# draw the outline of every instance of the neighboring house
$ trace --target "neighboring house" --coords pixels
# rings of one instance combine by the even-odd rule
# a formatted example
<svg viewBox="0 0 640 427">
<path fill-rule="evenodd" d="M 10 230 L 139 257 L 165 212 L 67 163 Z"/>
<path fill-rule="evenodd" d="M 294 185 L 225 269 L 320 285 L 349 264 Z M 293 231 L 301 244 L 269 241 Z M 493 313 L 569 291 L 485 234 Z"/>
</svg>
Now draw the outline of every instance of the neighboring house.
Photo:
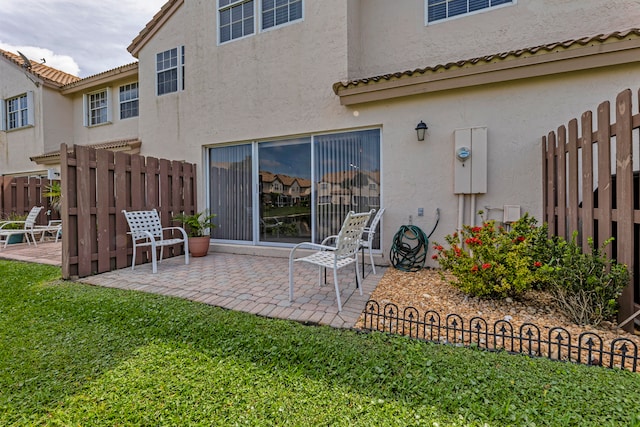
<svg viewBox="0 0 640 427">
<path fill-rule="evenodd" d="M 138 63 L 130 64 L 83 79 L 68 74 L 13 53 L 0 50 L 0 94 L 2 110 L 2 131 L 0 135 L 0 144 L 7 145 L 0 159 L 0 172 L 4 175 L 19 175 L 59 177 L 60 143 L 87 145 L 114 151 L 138 152 L 141 144 L 138 135 L 139 100 L 138 93 Z"/>
<path fill-rule="evenodd" d="M 434 224 L 434 210 L 439 207 L 440 221 L 432 239 L 441 241 L 461 224 L 481 221 L 470 209 L 485 210 L 485 218 L 501 219 L 503 205 L 517 205 L 539 219 L 542 213 L 541 136 L 626 88 L 640 88 L 640 7 L 635 0 L 560 2 L 533 0 L 284 0 L 169 0 L 127 48 L 140 63 L 56 87 L 52 92 L 65 106 L 66 128 L 45 144 L 31 142 L 26 156 L 37 160 L 63 142 L 83 144 L 135 141 L 142 154 L 199 163 L 200 205 L 218 214 L 213 237 L 222 249 L 272 252 L 272 246 L 290 247 L 295 240 L 319 240 L 338 229 L 345 209 L 386 206 L 382 227 L 382 257 L 387 258 L 393 235 L 402 224 L 413 223 L 428 232 Z M 309 228 L 285 242 L 259 232 L 265 192 L 273 190 L 275 182 L 259 178 L 263 171 L 308 182 L 311 199 Z M 19 62 L 1 64 L 2 99 L 26 93 L 29 82 Z M 117 112 L 116 93 L 137 84 L 138 118 L 121 118 Z M 11 76 L 26 89 L 7 91 L 5 68 L 13 66 Z M 415 127 L 422 120 L 429 126 L 424 141 L 417 141 Z M 455 154 L 463 147 L 471 148 L 471 157 L 463 162 Z M 19 169 L 38 169 L 25 158 Z M 327 177 L 341 175 L 352 178 L 340 182 Z M 5 132 L 1 141 L 14 138 L 14 132 Z M 103 113 L 102 100 L 113 109 Z M 45 104 L 43 117 L 52 112 Z M 11 162 L 2 157 L 2 168 Z"/>
</svg>

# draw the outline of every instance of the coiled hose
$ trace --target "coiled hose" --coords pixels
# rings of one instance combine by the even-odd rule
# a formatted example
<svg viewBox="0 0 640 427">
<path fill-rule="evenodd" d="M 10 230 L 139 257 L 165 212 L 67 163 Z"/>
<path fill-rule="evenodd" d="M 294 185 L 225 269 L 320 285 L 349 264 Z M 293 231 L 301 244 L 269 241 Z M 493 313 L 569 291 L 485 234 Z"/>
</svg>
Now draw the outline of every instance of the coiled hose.
<svg viewBox="0 0 640 427">
<path fill-rule="evenodd" d="M 390 259 L 393 266 L 397 269 L 409 272 L 416 272 L 424 268 L 428 247 L 428 238 L 434 233 L 439 221 L 439 209 L 436 209 L 436 219 L 435 224 L 428 236 L 419 227 L 412 225 L 402 225 L 394 237 L 392 246 L 390 252 Z"/>
<path fill-rule="evenodd" d="M 421 270 L 424 266 L 426 258 L 428 245 L 428 238 L 424 232 L 418 227 L 413 225 L 402 225 L 394 237 L 390 253 L 390 260 L 395 268 L 403 271 L 414 272 Z"/>
</svg>

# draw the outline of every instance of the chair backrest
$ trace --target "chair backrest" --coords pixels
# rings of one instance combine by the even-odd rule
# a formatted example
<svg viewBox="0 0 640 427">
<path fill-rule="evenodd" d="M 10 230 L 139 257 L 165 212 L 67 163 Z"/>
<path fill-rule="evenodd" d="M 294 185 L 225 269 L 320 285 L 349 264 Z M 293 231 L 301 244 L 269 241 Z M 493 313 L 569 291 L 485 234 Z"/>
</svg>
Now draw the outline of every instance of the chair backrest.
<svg viewBox="0 0 640 427">
<path fill-rule="evenodd" d="M 368 241 L 372 241 L 376 232 L 376 230 L 380 221 L 385 210 L 385 208 L 380 208 L 377 212 L 373 219 L 372 219 L 371 223 L 367 229 L 367 239 Z"/>
<path fill-rule="evenodd" d="M 351 211 L 348 213 L 344 221 L 341 229 L 336 240 L 336 249 L 335 253 L 338 258 L 343 258 L 355 255 L 360 247 L 360 243 L 364 229 L 374 211 L 374 210 L 363 213 L 355 213 Z"/>
<path fill-rule="evenodd" d="M 149 232 L 156 238 L 162 239 L 162 227 L 159 216 L 156 209 L 148 211 L 130 211 L 122 210 L 128 223 L 132 237 L 135 240 L 148 237 L 145 232 Z"/>
<path fill-rule="evenodd" d="M 39 206 L 35 206 L 31 208 L 31 209 L 25 220 L 24 228 L 27 229 L 33 229 L 36 224 L 36 221 L 39 214 L 43 207 Z"/>
</svg>

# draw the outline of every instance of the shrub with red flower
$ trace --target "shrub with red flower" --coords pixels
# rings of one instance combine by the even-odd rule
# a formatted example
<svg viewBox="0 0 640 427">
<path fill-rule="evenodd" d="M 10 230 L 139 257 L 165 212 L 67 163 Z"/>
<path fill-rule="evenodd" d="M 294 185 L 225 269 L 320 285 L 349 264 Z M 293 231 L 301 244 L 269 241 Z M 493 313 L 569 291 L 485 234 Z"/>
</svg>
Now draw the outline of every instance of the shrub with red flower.
<svg viewBox="0 0 640 427">
<path fill-rule="evenodd" d="M 451 272 L 455 278 L 452 283 L 468 294 L 481 297 L 496 298 L 519 295 L 528 290 L 539 281 L 536 270 L 543 264 L 535 258 L 534 244 L 544 237 L 546 240 L 546 228 L 535 226 L 536 221 L 526 213 L 520 220 L 512 224 L 508 231 L 502 226 L 496 228 L 494 220 L 484 221 L 482 226 L 465 226 L 457 232 L 445 237 L 448 247 L 435 243 L 433 248 L 436 252 L 435 257 L 443 270 Z"/>
</svg>

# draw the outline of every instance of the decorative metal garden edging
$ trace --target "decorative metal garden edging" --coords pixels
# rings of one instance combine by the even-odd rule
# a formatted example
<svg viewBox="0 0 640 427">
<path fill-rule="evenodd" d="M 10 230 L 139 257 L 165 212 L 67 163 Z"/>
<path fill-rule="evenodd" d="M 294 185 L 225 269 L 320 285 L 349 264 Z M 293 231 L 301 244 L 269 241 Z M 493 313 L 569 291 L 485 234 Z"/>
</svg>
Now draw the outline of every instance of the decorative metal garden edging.
<svg viewBox="0 0 640 427">
<path fill-rule="evenodd" d="M 637 373 L 639 360 L 638 347 L 631 339 L 619 338 L 612 340 L 606 349 L 604 340 L 597 334 L 592 332 L 583 332 L 575 339 L 564 327 L 552 327 L 543 335 L 541 328 L 531 323 L 524 323 L 516 330 L 508 320 L 499 320 L 494 323 L 491 330 L 487 321 L 481 317 L 473 317 L 467 322 L 458 314 L 447 314 L 443 324 L 441 314 L 433 310 L 426 311 L 422 317 L 415 307 L 405 307 L 401 313 L 396 304 L 388 303 L 382 308 L 376 300 L 368 300 L 364 312 L 364 329 L 408 336 L 417 339 L 440 343 L 464 346 L 472 346 L 488 350 L 502 350 L 514 354 L 521 354 L 561 361 L 568 361 L 581 364 L 626 369 Z"/>
</svg>

